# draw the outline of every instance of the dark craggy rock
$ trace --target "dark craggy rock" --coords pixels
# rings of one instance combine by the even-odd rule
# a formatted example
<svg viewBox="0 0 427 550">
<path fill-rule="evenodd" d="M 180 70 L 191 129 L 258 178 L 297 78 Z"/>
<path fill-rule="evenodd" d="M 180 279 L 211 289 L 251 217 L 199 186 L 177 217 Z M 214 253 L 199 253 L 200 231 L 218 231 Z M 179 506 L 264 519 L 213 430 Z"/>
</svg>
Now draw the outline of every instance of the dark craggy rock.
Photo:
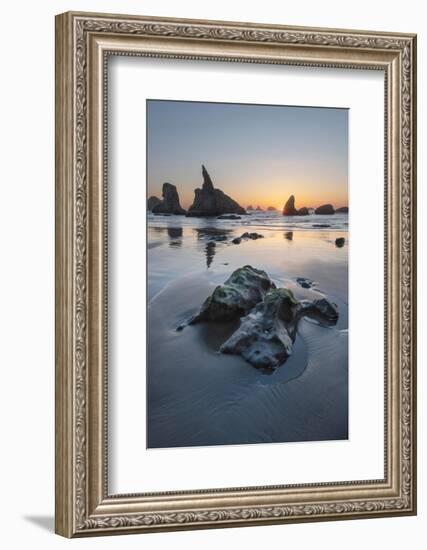
<svg viewBox="0 0 427 550">
<path fill-rule="evenodd" d="M 244 240 L 256 240 L 265 237 L 261 234 L 259 234 L 255 232 L 245 232 L 239 237 L 234 238 L 232 241 L 233 244 L 239 244 Z"/>
<path fill-rule="evenodd" d="M 340 248 L 344 246 L 345 242 L 345 238 L 343 237 L 339 237 L 335 239 L 335 245 Z"/>
<path fill-rule="evenodd" d="M 300 316 L 307 316 L 317 321 L 324 326 L 335 326 L 337 323 L 339 318 L 337 305 L 323 297 L 314 301 L 304 300 L 300 302 L 301 306 Z"/>
<path fill-rule="evenodd" d="M 296 323 L 298 304 L 291 291 L 282 288 L 271 290 L 265 297 L 264 301 L 258 304 L 249 314 L 242 318 L 240 326 L 220 348 L 221 353 L 241 355 L 246 361 L 258 368 L 274 368 L 282 364 L 291 353 L 296 331 Z"/>
<path fill-rule="evenodd" d="M 309 215 L 309 211 L 307 207 L 302 207 L 298 209 L 296 209 L 295 204 L 295 199 L 294 195 L 291 195 L 285 205 L 283 209 L 283 215 L 286 216 L 304 216 Z"/>
<path fill-rule="evenodd" d="M 264 237 L 263 235 L 255 232 L 246 232 L 241 235 L 242 240 L 243 239 L 247 239 L 256 240 Z"/>
<path fill-rule="evenodd" d="M 163 201 L 156 196 L 150 196 L 147 201 L 147 209 L 150 211 L 152 211 L 154 207 L 161 203 Z"/>
<path fill-rule="evenodd" d="M 285 288 L 277 288 L 268 292 L 263 300 L 247 315 L 241 319 L 240 326 L 225 343 L 221 346 L 220 351 L 224 353 L 241 355 L 245 360 L 257 368 L 268 369 L 275 369 L 285 362 L 292 353 L 292 349 L 295 339 L 299 320 L 305 316 L 312 317 L 317 321 L 326 325 L 336 324 L 338 317 L 336 307 L 324 298 L 312 302 L 306 301 L 298 302 L 290 290 Z"/>
<path fill-rule="evenodd" d="M 313 287 L 313 281 L 307 278 L 303 277 L 297 277 L 296 280 L 297 284 L 298 284 L 303 288 L 304 288 L 308 289 Z"/>
<path fill-rule="evenodd" d="M 240 355 L 248 362 L 257 368 L 272 370 L 283 364 L 291 354 L 297 331 L 298 322 L 304 317 L 309 317 L 326 326 L 334 326 L 338 320 L 337 306 L 324 298 L 312 301 L 306 300 L 298 301 L 288 288 L 277 288 L 265 272 L 249 266 L 245 266 L 234 271 L 224 284 L 217 287 L 209 298 L 203 304 L 199 314 L 192 319 L 189 324 L 205 321 L 230 321 L 241 318 L 239 327 L 219 349 L 223 353 Z"/>
<path fill-rule="evenodd" d="M 207 298 L 203 304 L 199 313 L 189 322 L 192 324 L 204 321 L 230 321 L 245 315 L 258 303 L 262 300 L 267 292 L 276 287 L 265 272 L 247 265 L 234 271 L 224 284 L 216 287 L 211 296 Z"/>
<path fill-rule="evenodd" d="M 210 176 L 205 167 L 202 165 L 203 184 L 201 189 L 199 188 L 195 189 L 195 196 L 193 204 L 189 208 L 187 215 L 196 217 L 219 216 L 223 214 L 235 214 L 242 215 L 246 214 L 245 209 L 241 207 L 238 203 L 219 189 L 215 189 Z"/>
<path fill-rule="evenodd" d="M 330 204 L 324 204 L 315 209 L 315 214 L 320 215 L 331 215 L 335 214 L 335 211 L 332 205 Z"/>
<path fill-rule="evenodd" d="M 292 216 L 297 215 L 297 211 L 295 207 L 295 199 L 294 195 L 291 195 L 284 206 L 283 211 L 283 215 L 286 216 Z"/>
<path fill-rule="evenodd" d="M 348 213 L 349 211 L 349 210 L 348 206 L 346 206 L 338 208 L 335 212 L 338 213 Z"/>
<path fill-rule="evenodd" d="M 158 204 L 153 207 L 152 212 L 155 214 L 166 214 L 185 215 L 186 211 L 182 208 L 180 204 L 179 197 L 176 187 L 172 184 L 166 182 L 163 184 L 162 193 L 163 200 Z"/>
</svg>

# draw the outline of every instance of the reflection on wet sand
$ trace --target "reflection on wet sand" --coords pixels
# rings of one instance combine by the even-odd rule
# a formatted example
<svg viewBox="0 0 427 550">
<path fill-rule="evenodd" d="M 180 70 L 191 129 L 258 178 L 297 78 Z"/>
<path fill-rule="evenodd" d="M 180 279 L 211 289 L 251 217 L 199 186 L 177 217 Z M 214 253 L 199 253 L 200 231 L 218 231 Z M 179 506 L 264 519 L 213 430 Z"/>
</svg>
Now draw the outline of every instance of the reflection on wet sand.
<svg viewBox="0 0 427 550">
<path fill-rule="evenodd" d="M 149 229 L 157 233 L 164 233 L 166 232 L 169 238 L 169 246 L 172 248 L 177 248 L 182 246 L 183 227 L 175 227 L 154 226 Z"/>
<path fill-rule="evenodd" d="M 183 246 L 182 245 L 182 241 L 183 231 L 182 227 L 168 227 L 167 230 L 168 235 L 169 239 L 169 245 L 171 248 L 175 248 Z"/>
<path fill-rule="evenodd" d="M 206 257 L 206 265 L 208 269 L 212 265 L 213 259 L 216 253 L 216 249 L 217 243 L 224 242 L 228 241 L 231 236 L 235 231 L 232 229 L 227 229 L 215 227 L 205 227 L 201 228 L 193 228 L 193 230 L 197 236 L 197 240 L 207 242 L 203 249 L 204 253 Z"/>
<path fill-rule="evenodd" d="M 211 241 L 209 241 L 206 245 L 205 249 L 206 259 L 206 264 L 208 269 L 211 265 L 213 261 L 214 255 L 215 257 L 216 247 L 216 243 Z"/>
<path fill-rule="evenodd" d="M 198 240 L 205 240 L 207 239 L 211 241 L 223 241 L 227 240 L 230 234 L 234 232 L 232 229 L 228 229 L 213 227 L 204 227 L 202 228 L 194 228 L 193 230 L 196 232 Z"/>
</svg>

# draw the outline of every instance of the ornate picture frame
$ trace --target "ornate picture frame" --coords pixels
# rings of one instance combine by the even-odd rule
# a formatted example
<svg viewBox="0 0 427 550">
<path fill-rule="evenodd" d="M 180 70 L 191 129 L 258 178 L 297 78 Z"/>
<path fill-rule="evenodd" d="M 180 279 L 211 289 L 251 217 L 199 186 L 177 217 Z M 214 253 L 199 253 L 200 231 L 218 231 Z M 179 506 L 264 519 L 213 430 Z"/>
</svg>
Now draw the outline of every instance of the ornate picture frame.
<svg viewBox="0 0 427 550">
<path fill-rule="evenodd" d="M 186 20 L 70 12 L 56 16 L 56 511 L 56 532 L 66 537 L 258 525 L 295 522 L 411 515 L 416 513 L 416 107 L 416 36 L 409 34 L 275 26 L 230 22 Z M 176 58 L 247 63 L 265 63 L 384 71 L 385 81 L 384 110 L 385 124 L 384 156 L 386 200 L 385 223 L 385 267 L 386 289 L 385 334 L 385 479 L 293 485 L 119 495 L 108 493 L 107 412 L 106 266 L 107 262 L 106 231 L 106 61 L 110 55 Z"/>
</svg>

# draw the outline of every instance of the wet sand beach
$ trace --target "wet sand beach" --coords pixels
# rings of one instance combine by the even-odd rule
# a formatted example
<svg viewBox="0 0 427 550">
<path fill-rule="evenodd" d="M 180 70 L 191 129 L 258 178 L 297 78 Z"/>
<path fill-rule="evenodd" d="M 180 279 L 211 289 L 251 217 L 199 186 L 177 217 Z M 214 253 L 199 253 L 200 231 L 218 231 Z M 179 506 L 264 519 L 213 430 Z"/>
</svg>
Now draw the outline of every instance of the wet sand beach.
<svg viewBox="0 0 427 550">
<path fill-rule="evenodd" d="M 348 215 L 284 217 L 278 212 L 252 213 L 237 220 L 148 215 L 148 287 L 147 446 L 153 448 L 168 447 L 348 439 Z M 245 265 L 264 270 L 277 286 L 290 288 L 297 299 L 313 300 L 324 296 L 338 305 L 339 318 L 336 326 L 324 327 L 305 317 L 299 323 L 292 354 L 283 365 L 269 373 L 256 369 L 240 356 L 221 354 L 219 348 L 238 326 L 239 322 L 197 324 L 179 332 L 175 329 L 198 312 L 205 298 L 235 270 Z M 247 239 L 233 245 L 232 240 L 246 232 L 256 232 L 264 236 L 256 240 Z M 314 283 L 310 289 L 300 285 L 299 277 Z M 335 240 L 340 237 L 346 239 L 342 247 L 337 246 Z"/>
</svg>

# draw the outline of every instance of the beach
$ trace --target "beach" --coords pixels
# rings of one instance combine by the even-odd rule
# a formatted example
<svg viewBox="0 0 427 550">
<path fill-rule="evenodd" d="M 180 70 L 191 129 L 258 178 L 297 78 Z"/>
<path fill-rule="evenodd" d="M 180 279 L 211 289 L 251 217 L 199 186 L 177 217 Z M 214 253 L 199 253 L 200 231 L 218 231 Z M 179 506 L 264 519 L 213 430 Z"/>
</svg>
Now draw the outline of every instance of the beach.
<svg viewBox="0 0 427 550">
<path fill-rule="evenodd" d="M 147 229 L 148 354 L 147 360 L 147 447 L 152 448 L 236 444 L 277 443 L 348 439 L 348 214 L 295 216 L 282 216 L 281 212 L 252 212 L 237 219 L 225 219 L 148 214 Z M 325 327 L 304 316 L 299 323 L 291 356 L 279 367 L 269 373 L 255 368 L 240 356 L 220 353 L 219 348 L 236 328 L 236 323 L 203 323 L 176 330 L 199 311 L 204 300 L 237 269 L 246 265 L 265 271 L 276 286 L 290 289 L 298 300 L 313 300 L 324 297 L 337 305 L 339 317 L 336 326 Z M 238 245 L 231 242 L 245 232 L 255 232 L 264 238 L 242 239 Z M 309 280 L 311 288 L 304 288 L 298 281 L 299 277 Z M 336 238 L 345 238 L 344 246 L 336 246 Z"/>
</svg>

